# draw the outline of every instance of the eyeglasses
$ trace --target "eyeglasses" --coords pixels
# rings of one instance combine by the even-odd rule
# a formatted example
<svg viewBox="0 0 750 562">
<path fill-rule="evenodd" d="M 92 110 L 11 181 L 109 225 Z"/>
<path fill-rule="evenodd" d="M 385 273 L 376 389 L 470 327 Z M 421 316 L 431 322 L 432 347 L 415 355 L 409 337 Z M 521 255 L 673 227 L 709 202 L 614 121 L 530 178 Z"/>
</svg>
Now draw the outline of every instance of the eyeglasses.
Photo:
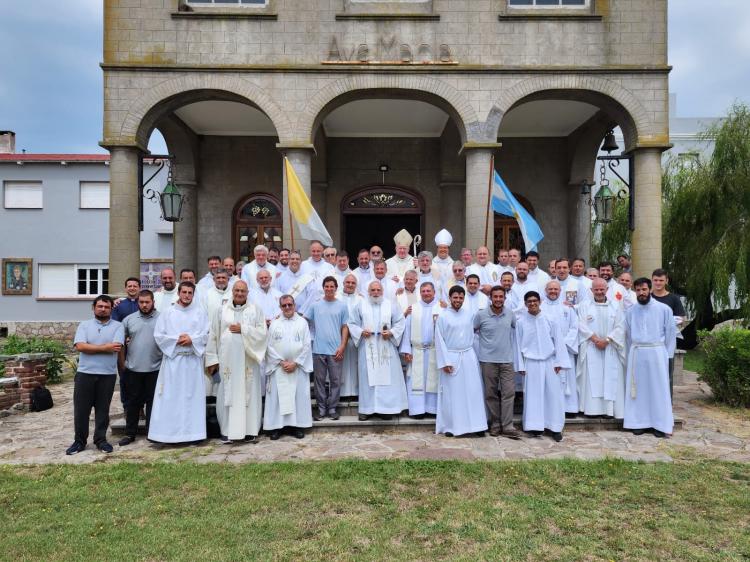
<svg viewBox="0 0 750 562">
<path fill-rule="evenodd" d="M 289 308 L 293 308 L 294 306 L 294 304 L 288 303 L 286 304 L 282 304 L 279 306 L 283 309 Z"/>
<path fill-rule="evenodd" d="M 332 253 L 325 254 L 324 252 L 323 256 L 326 257 L 334 257 L 337 255 Z"/>
</svg>

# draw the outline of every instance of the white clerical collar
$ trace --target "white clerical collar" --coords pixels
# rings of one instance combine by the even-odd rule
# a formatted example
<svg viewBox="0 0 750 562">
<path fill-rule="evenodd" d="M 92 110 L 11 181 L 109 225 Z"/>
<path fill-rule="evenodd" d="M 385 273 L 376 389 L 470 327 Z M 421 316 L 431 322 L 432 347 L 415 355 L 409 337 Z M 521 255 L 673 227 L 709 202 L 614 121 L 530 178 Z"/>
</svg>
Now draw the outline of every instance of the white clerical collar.
<svg viewBox="0 0 750 562">
<path fill-rule="evenodd" d="M 420 300 L 420 303 L 425 307 L 431 307 L 435 305 L 435 300 L 433 297 L 433 300 L 431 302 L 427 303 L 422 300 Z"/>
</svg>

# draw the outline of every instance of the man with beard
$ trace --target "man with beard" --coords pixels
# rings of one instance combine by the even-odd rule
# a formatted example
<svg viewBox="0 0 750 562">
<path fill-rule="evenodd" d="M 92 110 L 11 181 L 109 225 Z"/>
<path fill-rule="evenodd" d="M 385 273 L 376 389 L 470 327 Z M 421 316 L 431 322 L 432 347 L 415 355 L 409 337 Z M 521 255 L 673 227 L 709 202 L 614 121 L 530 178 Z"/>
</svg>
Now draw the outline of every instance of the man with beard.
<svg viewBox="0 0 750 562">
<path fill-rule="evenodd" d="M 202 440 L 206 438 L 206 401 L 203 360 L 208 337 L 209 323 L 205 311 L 193 300 L 195 285 L 189 282 L 182 282 L 179 286 L 179 300 L 160 314 L 155 327 L 154 336 L 157 344 L 163 353 L 163 357 L 158 377 L 148 438 L 153 441 L 165 443 L 176 443 Z"/>
<path fill-rule="evenodd" d="M 231 289 L 234 284 L 239 278 L 235 272 L 235 260 L 231 257 L 225 257 L 222 263 L 223 269 L 225 269 L 229 278 L 228 287 L 231 291 Z"/>
<path fill-rule="evenodd" d="M 211 318 L 205 362 L 208 372 L 213 375 L 218 373 L 220 380 L 217 391 L 216 412 L 220 427 L 222 444 L 230 444 L 236 440 L 255 441 L 259 433 L 262 416 L 261 375 L 261 364 L 265 357 L 267 329 L 265 318 L 261 309 L 254 304 L 247 301 L 248 289 L 246 282 L 239 280 L 232 289 L 232 298 Z"/>
<path fill-rule="evenodd" d="M 282 248 L 279 252 L 278 257 L 278 263 L 274 264 L 277 269 L 277 274 L 282 274 L 287 270 L 289 266 L 290 250 L 286 248 Z"/>
<path fill-rule="evenodd" d="M 559 325 L 540 309 L 541 299 L 539 293 L 532 291 L 526 293 L 524 300 L 527 310 L 519 315 L 516 321 L 516 339 L 517 355 L 516 362 L 519 372 L 524 379 L 523 430 L 535 437 L 541 436 L 545 429 L 550 431 L 554 441 L 559 442 L 563 439 L 562 433 L 565 422 L 565 403 L 564 388 L 559 374 L 562 369 L 569 368 L 568 356 L 562 331 Z"/>
<path fill-rule="evenodd" d="M 212 286 L 206 290 L 202 291 L 200 297 L 200 305 L 206 312 L 208 318 L 211 319 L 216 312 L 231 298 L 231 291 L 228 287 L 229 276 L 227 271 L 222 268 L 217 268 L 214 273 L 214 278 Z"/>
<path fill-rule="evenodd" d="M 133 443 L 136 439 L 140 411 L 145 406 L 146 426 L 148 430 L 158 374 L 162 359 L 162 352 L 156 344 L 154 337 L 154 331 L 159 312 L 154 307 L 154 294 L 148 290 L 141 290 L 138 298 L 139 312 L 128 316 L 123 322 L 123 326 L 127 345 L 120 353 L 120 371 L 127 374 L 129 398 L 125 413 L 126 424 L 125 435 L 119 442 L 120 447 Z"/>
<path fill-rule="evenodd" d="M 370 266 L 370 254 L 369 250 L 362 248 L 364 249 L 359 250 L 357 258 L 358 266 L 353 272 L 353 273 L 357 279 L 357 285 L 361 294 L 365 295 L 368 286 L 374 277 L 372 268 Z"/>
<path fill-rule="evenodd" d="M 675 336 L 676 331 L 672 310 L 667 306 L 651 298 L 651 281 L 646 278 L 639 278 L 634 282 L 637 300 L 637 304 L 629 308 L 625 314 L 625 325 L 628 350 L 623 428 L 633 430 L 634 435 L 640 435 L 651 429 L 656 437 L 662 438 L 672 433 L 674 423 L 669 381 L 668 363 L 674 354 L 676 341 Z"/>
<path fill-rule="evenodd" d="M 436 299 L 434 286 L 429 282 L 424 282 L 419 289 L 421 298 L 418 304 L 413 306 L 411 313 L 406 319 L 405 328 L 400 350 L 407 365 L 406 382 L 409 411 L 409 416 L 421 419 L 427 414 L 437 414 L 437 397 L 439 377 L 434 339 L 434 330 L 436 321 L 441 309 Z"/>
<path fill-rule="evenodd" d="M 564 306 L 560 297 L 560 285 L 558 281 L 550 280 L 545 287 L 545 296 L 542 300 L 541 311 L 558 323 L 563 336 L 569 367 L 561 369 L 559 375 L 563 386 L 566 416 L 571 417 L 577 415 L 579 411 L 579 399 L 576 381 L 576 358 L 579 349 L 578 330 L 578 317 L 574 308 Z"/>
<path fill-rule="evenodd" d="M 391 419 L 392 414 L 399 414 L 409 406 L 401 363 L 398 353 L 398 346 L 404 330 L 405 320 L 399 306 L 384 299 L 382 285 L 377 281 L 371 281 L 368 287 L 368 297 L 358 304 L 354 309 L 348 324 L 350 334 L 358 348 L 359 374 L 359 420 L 364 421 L 374 414 L 383 419 Z"/>
<path fill-rule="evenodd" d="M 356 346 L 352 338 L 348 337 L 342 365 L 341 385 L 340 396 L 347 397 L 356 397 L 358 394 L 358 354 Z M 351 317 L 353 311 L 364 298 L 357 292 L 357 279 L 353 274 L 349 274 L 344 278 L 343 285 L 343 290 L 339 297 L 341 301 L 347 305 L 348 313 L 348 317 Z"/>
<path fill-rule="evenodd" d="M 278 300 L 282 314 L 272 322 L 269 328 L 268 348 L 266 358 L 266 366 L 269 383 L 263 423 L 265 430 L 270 431 L 270 440 L 279 440 L 283 428 L 290 428 L 293 436 L 298 439 L 305 438 L 304 429 L 312 426 L 309 373 L 314 369 L 311 350 L 311 336 L 307 322 L 295 312 L 295 300 L 289 295 L 284 295 Z"/>
<path fill-rule="evenodd" d="M 198 281 L 197 286 L 201 289 L 208 289 L 213 286 L 214 282 L 214 275 L 217 270 L 222 267 L 222 260 L 220 256 L 216 255 L 208 257 L 208 267 L 209 271 Z"/>
<path fill-rule="evenodd" d="M 669 279 L 667 271 L 661 268 L 653 271 L 651 279 L 653 286 L 652 298 L 669 307 L 672 312 L 676 328 L 681 326 L 685 320 L 686 313 L 679 296 L 666 290 Z M 670 396 L 672 396 L 674 364 L 673 354 L 669 361 Z M 675 331 L 675 338 L 681 337 L 677 328 Z"/>
<path fill-rule="evenodd" d="M 595 279 L 592 284 L 593 300 L 581 304 L 578 308 L 580 345 L 578 367 L 579 410 L 590 416 L 608 416 L 622 419 L 624 415 L 625 389 L 624 371 L 625 355 L 625 334 L 624 313 L 621 306 L 608 300 L 606 282 L 602 279 Z"/>
<path fill-rule="evenodd" d="M 161 288 L 154 293 L 154 307 L 160 311 L 173 304 L 178 300 L 178 293 L 177 289 L 174 269 L 170 268 L 165 268 L 160 272 Z"/>
<path fill-rule="evenodd" d="M 624 306 L 624 300 L 627 293 L 627 290 L 618 283 L 614 278 L 614 267 L 612 263 L 607 261 L 599 263 L 599 277 L 605 281 L 608 285 L 607 298 L 608 302 L 613 302 L 621 306 Z"/>
<path fill-rule="evenodd" d="M 532 290 L 539 291 L 540 289 L 535 283 L 534 281 L 530 280 L 528 276 L 529 270 L 528 263 L 521 261 L 516 265 L 515 272 L 515 277 L 514 290 L 518 291 L 519 294 L 522 298 L 526 291 Z"/>
<path fill-rule="evenodd" d="M 277 266 L 279 262 L 279 251 L 276 247 L 271 247 L 268 251 L 268 262 L 275 266 Z"/>
<path fill-rule="evenodd" d="M 518 293 L 514 288 L 515 285 L 513 272 L 507 271 L 501 274 L 500 281 L 500 285 L 505 291 L 505 296 L 504 307 L 508 309 L 517 315 L 521 311 L 524 309 L 523 300 L 523 296 Z"/>
<path fill-rule="evenodd" d="M 101 452 L 110 453 L 114 450 L 105 438 L 109 422 L 109 410 L 118 370 L 117 357 L 124 343 L 124 330 L 121 323 L 111 319 L 113 300 L 107 295 L 100 295 L 95 298 L 93 305 L 94 318 L 80 323 L 75 334 L 74 347 L 79 353 L 79 360 L 74 383 L 73 404 L 74 414 L 74 442 L 66 451 L 67 455 L 77 454 L 85 449 L 89 433 L 89 420 L 92 407 L 95 412 L 95 422 L 94 443 Z"/>
<path fill-rule="evenodd" d="M 484 406 L 484 395 L 478 360 L 473 346 L 474 338 L 474 314 L 463 307 L 465 292 L 462 287 L 454 286 L 449 292 L 450 306 L 443 311 L 438 318 L 435 330 L 435 335 L 437 354 L 437 367 L 441 368 L 437 409 L 436 432 L 452 436 L 474 433 L 483 435 L 487 428 L 487 418 Z"/>
</svg>

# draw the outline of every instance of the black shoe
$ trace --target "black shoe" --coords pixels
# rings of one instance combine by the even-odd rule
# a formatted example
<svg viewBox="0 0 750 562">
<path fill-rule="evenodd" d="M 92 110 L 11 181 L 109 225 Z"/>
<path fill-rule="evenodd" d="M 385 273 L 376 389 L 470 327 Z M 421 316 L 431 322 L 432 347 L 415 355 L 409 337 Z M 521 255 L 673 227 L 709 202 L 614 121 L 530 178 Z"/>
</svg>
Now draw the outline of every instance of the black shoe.
<svg viewBox="0 0 750 562">
<path fill-rule="evenodd" d="M 86 446 L 86 445 L 76 441 L 71 446 L 66 449 L 66 455 L 73 455 L 78 453 L 84 450 Z"/>
<path fill-rule="evenodd" d="M 303 429 L 299 428 L 297 428 L 292 431 L 292 436 L 298 439 L 301 439 L 305 437 L 305 433 Z"/>
<path fill-rule="evenodd" d="M 246 435 L 243 440 L 243 442 L 251 444 L 256 444 L 258 441 L 258 437 L 254 435 Z"/>
<path fill-rule="evenodd" d="M 633 429 L 632 431 L 633 435 L 639 436 L 644 434 L 647 431 L 644 429 Z"/>
<path fill-rule="evenodd" d="M 118 443 L 119 446 L 126 446 L 132 443 L 136 440 L 135 436 L 124 436 Z"/>
<path fill-rule="evenodd" d="M 276 430 L 271 431 L 269 439 L 274 441 L 279 439 L 281 435 L 281 431 L 277 429 Z"/>
<path fill-rule="evenodd" d="M 113 452 L 113 448 L 111 444 L 106 441 L 101 441 L 101 442 L 97 444 L 97 447 L 101 452 L 106 453 L 111 453 Z"/>
<path fill-rule="evenodd" d="M 220 440 L 222 444 L 225 444 L 230 445 L 234 442 L 226 436 L 224 435 L 220 435 Z"/>
<path fill-rule="evenodd" d="M 321 421 L 324 419 L 324 415 L 323 415 L 319 413 L 314 413 L 313 416 L 312 415 L 314 421 Z"/>
<path fill-rule="evenodd" d="M 577 417 L 578 415 L 577 413 L 567 412 L 565 414 L 565 418 L 568 419 L 572 419 Z"/>
<path fill-rule="evenodd" d="M 338 412 L 334 411 L 334 412 L 329 413 L 329 418 L 332 420 L 339 420 L 340 418 L 340 416 Z"/>
<path fill-rule="evenodd" d="M 365 414 L 359 414 L 358 416 L 358 420 L 361 421 L 365 421 L 369 420 L 370 416 L 371 415 Z"/>
<path fill-rule="evenodd" d="M 525 431 L 526 435 L 531 438 L 541 438 L 541 436 L 543 432 L 534 430 L 529 430 L 531 431 Z"/>
<path fill-rule="evenodd" d="M 409 417 L 416 420 L 421 420 L 425 419 L 426 415 L 423 413 L 421 414 L 410 416 Z"/>
<path fill-rule="evenodd" d="M 665 438 L 666 436 L 667 435 L 663 432 L 655 429 L 653 431 L 653 435 L 657 438 Z"/>
<path fill-rule="evenodd" d="M 390 414 L 378 414 L 378 418 L 379 416 L 381 420 L 390 420 L 392 419 L 392 415 Z"/>
<path fill-rule="evenodd" d="M 451 432 L 445 432 L 444 436 L 445 435 L 447 437 L 454 437 L 454 434 Z"/>
<path fill-rule="evenodd" d="M 562 432 L 551 432 L 551 436 L 554 441 L 556 442 L 560 442 L 564 439 L 563 438 Z"/>
</svg>

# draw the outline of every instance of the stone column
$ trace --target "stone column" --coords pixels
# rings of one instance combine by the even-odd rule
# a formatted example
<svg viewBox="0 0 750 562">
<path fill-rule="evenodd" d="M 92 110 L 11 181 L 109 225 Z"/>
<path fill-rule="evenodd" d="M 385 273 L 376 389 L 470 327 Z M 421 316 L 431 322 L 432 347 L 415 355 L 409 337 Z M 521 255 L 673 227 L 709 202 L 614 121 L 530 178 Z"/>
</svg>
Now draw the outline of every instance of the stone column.
<svg viewBox="0 0 750 562">
<path fill-rule="evenodd" d="M 140 236 L 138 220 L 139 191 L 138 186 L 138 170 L 141 153 L 137 147 L 129 146 L 110 146 L 110 200 L 109 223 L 109 282 L 110 294 L 123 294 L 125 280 L 132 276 L 140 277 Z"/>
<path fill-rule="evenodd" d="M 466 156 L 465 231 L 465 245 L 474 250 L 480 246 L 485 245 L 485 228 L 487 217 L 488 190 L 490 178 L 491 157 L 501 145 L 497 143 L 468 143 L 463 146 Z M 487 245 L 491 256 L 494 256 L 494 214 L 490 213 L 487 235 Z"/>
<path fill-rule="evenodd" d="M 180 269 L 187 268 L 198 271 L 197 266 L 197 190 L 195 181 L 175 180 L 175 184 L 184 196 L 182 210 L 181 221 L 174 223 L 173 251 L 176 274 L 179 275 Z"/>
<path fill-rule="evenodd" d="M 661 156 L 663 148 L 638 148 L 634 153 L 634 195 L 635 199 L 634 212 L 635 228 L 632 234 L 632 262 L 634 277 L 644 276 L 649 277 L 654 269 L 662 267 L 662 219 L 661 208 L 662 198 L 661 183 L 662 179 Z"/>
<path fill-rule="evenodd" d="M 587 267 L 590 267 L 591 233 L 591 208 L 586 201 L 589 196 L 581 195 L 581 182 L 568 184 L 568 206 L 569 216 L 571 220 L 568 237 L 568 250 L 567 254 L 571 260 L 579 257 L 586 260 Z M 548 261 L 558 256 L 548 256 Z"/>
<path fill-rule="evenodd" d="M 314 146 L 301 144 L 292 146 L 277 145 L 277 148 L 288 158 L 298 177 L 303 189 L 312 202 L 311 193 L 311 177 L 312 157 L 314 154 Z M 283 243 L 285 247 L 292 248 L 292 228 L 294 228 L 294 243 L 295 249 L 301 250 L 306 256 L 309 244 L 309 241 L 301 237 L 298 227 L 290 223 L 290 216 L 286 173 L 282 170 L 284 179 L 283 190 Z M 282 168 L 285 167 L 282 160 Z"/>
</svg>

